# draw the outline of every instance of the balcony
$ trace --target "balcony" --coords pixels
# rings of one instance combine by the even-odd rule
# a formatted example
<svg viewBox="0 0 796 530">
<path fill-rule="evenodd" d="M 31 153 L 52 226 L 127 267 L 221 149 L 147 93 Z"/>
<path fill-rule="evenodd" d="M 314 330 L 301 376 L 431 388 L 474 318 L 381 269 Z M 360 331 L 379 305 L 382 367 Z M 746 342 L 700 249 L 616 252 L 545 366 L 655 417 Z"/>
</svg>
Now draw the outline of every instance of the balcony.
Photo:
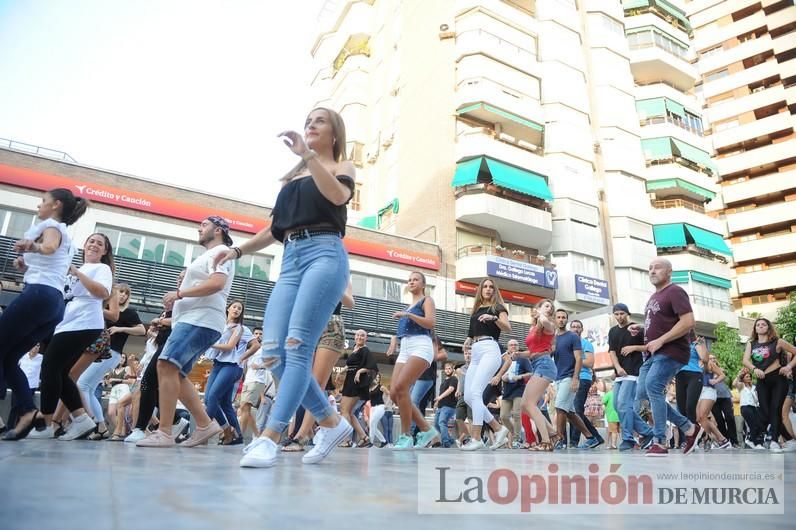
<svg viewBox="0 0 796 530">
<path fill-rule="evenodd" d="M 656 193 L 662 198 L 667 195 L 679 194 L 697 201 L 702 201 L 715 198 L 720 188 L 713 177 L 680 164 L 651 165 L 646 169 L 647 191 Z"/>
<path fill-rule="evenodd" d="M 737 99 L 732 98 L 710 106 L 706 111 L 706 115 L 712 123 L 720 121 L 765 107 L 786 101 L 786 91 L 782 85 L 775 85 L 760 91 L 752 93 Z"/>
<path fill-rule="evenodd" d="M 698 28 L 713 21 L 721 18 L 760 2 L 760 0 L 726 0 L 718 3 L 713 0 L 709 0 L 708 4 L 714 4 L 705 9 L 700 4 L 705 2 L 694 1 L 686 5 L 686 11 L 692 13 L 689 17 L 693 27 Z"/>
<path fill-rule="evenodd" d="M 652 99 L 663 97 L 676 102 L 688 109 L 701 109 L 701 104 L 695 96 L 686 94 L 672 86 L 664 83 L 654 83 L 652 84 L 637 85 L 634 89 L 634 93 L 636 100 Z"/>
<path fill-rule="evenodd" d="M 653 214 L 654 225 L 678 223 L 686 223 L 711 232 L 724 235 L 726 228 L 724 222 L 706 215 L 703 208 L 690 202 L 677 199 L 668 199 L 670 200 L 653 201 L 653 206 L 656 208 Z"/>
<path fill-rule="evenodd" d="M 750 16 L 736 22 L 722 26 L 718 26 L 696 32 L 693 42 L 693 47 L 700 52 L 712 48 L 738 36 L 766 26 L 766 16 L 762 10 Z"/>
<path fill-rule="evenodd" d="M 730 278 L 732 273 L 728 260 L 722 257 L 719 259 L 699 250 L 688 249 L 677 253 L 666 254 L 666 258 L 672 263 L 673 270 L 682 271 L 694 271 L 706 274 L 720 278 Z"/>
<path fill-rule="evenodd" d="M 530 6 L 531 2 L 524 2 L 525 6 L 531 7 L 531 12 L 519 8 L 501 0 L 455 0 L 454 5 L 454 12 L 457 18 L 457 22 L 464 18 L 464 15 L 487 16 L 482 13 L 474 13 L 475 8 L 484 8 L 491 13 L 493 13 L 506 20 L 511 20 L 518 27 L 528 30 L 528 29 L 535 30 L 538 23 L 534 16 L 535 6 Z"/>
<path fill-rule="evenodd" d="M 796 59 L 793 58 L 789 60 L 782 63 L 777 63 L 779 66 L 779 73 L 782 80 L 796 77 Z"/>
<path fill-rule="evenodd" d="M 491 276 L 497 278 L 501 288 L 518 292 L 544 297 L 552 297 L 556 290 L 547 286 L 552 285 L 558 286 L 557 274 L 550 263 L 538 259 L 534 256 L 522 256 L 487 245 L 473 245 L 461 248 L 457 251 L 456 268 L 456 280 L 478 284 L 484 277 Z M 501 271 L 494 274 L 488 274 L 497 270 Z M 555 280 L 554 284 L 549 282 Z"/>
<path fill-rule="evenodd" d="M 791 232 L 753 240 L 736 243 L 733 244 L 733 256 L 737 264 L 747 261 L 755 261 L 790 253 L 796 252 L 796 232 Z"/>
<path fill-rule="evenodd" d="M 679 199 L 667 199 L 663 200 L 653 200 L 652 203 L 653 208 L 662 210 L 664 209 L 668 210 L 673 209 L 686 209 L 704 215 L 705 213 L 705 209 L 702 205 Z M 676 221 L 660 221 L 656 219 L 655 224 L 661 223 L 678 222 Z"/>
<path fill-rule="evenodd" d="M 483 29 L 472 29 L 456 34 L 456 58 L 457 62 L 463 58 L 469 56 L 481 54 L 518 70 L 537 77 L 541 77 L 541 66 L 538 62 L 535 50 L 530 50 Z"/>
<path fill-rule="evenodd" d="M 733 234 L 761 227 L 792 222 L 796 219 L 796 202 L 792 201 L 784 201 L 779 203 L 755 208 L 750 210 L 738 213 L 727 213 L 726 216 L 729 233 Z"/>
<path fill-rule="evenodd" d="M 528 196 L 507 193 L 496 186 L 485 184 L 476 184 L 457 188 L 455 206 L 455 219 L 459 221 L 497 231 L 503 241 L 530 248 L 545 249 L 550 245 L 552 234 L 552 217 L 542 201 L 530 201 Z"/>
<path fill-rule="evenodd" d="M 766 34 L 761 37 L 743 42 L 732 48 L 720 51 L 700 58 L 697 64 L 701 74 L 714 71 L 732 64 L 771 50 L 772 46 L 772 40 L 770 34 Z"/>
<path fill-rule="evenodd" d="M 695 67 L 686 60 L 652 43 L 631 46 L 630 53 L 631 71 L 636 82 L 640 84 L 650 84 L 658 82 L 667 81 L 679 90 L 686 92 L 692 89 L 698 77 L 698 73 Z"/>
<path fill-rule="evenodd" d="M 753 149 L 727 157 L 714 159 L 718 166 L 720 175 L 726 177 L 737 173 L 746 172 L 751 169 L 766 166 L 781 161 L 792 159 L 796 156 L 796 137 L 784 142 L 774 143 Z"/>
<path fill-rule="evenodd" d="M 788 171 L 776 173 L 763 176 L 735 184 L 724 185 L 721 189 L 724 202 L 729 205 L 733 203 L 744 201 L 758 197 L 776 193 L 796 187 L 796 169 Z"/>
<path fill-rule="evenodd" d="M 782 112 L 748 123 L 717 132 L 712 135 L 713 144 L 716 149 L 719 149 L 755 139 L 768 136 L 785 131 L 793 131 L 796 118 L 786 111 Z"/>
<path fill-rule="evenodd" d="M 701 333 L 710 332 L 715 324 L 722 321 L 727 323 L 731 327 L 738 328 L 738 318 L 731 303 L 723 300 L 714 299 L 698 295 L 690 295 L 694 316 L 696 323 L 697 333 Z"/>
<path fill-rule="evenodd" d="M 796 288 L 796 266 L 776 268 L 761 271 L 746 273 L 737 273 L 738 290 L 741 295 L 749 293 L 777 290 L 791 289 Z"/>
<path fill-rule="evenodd" d="M 558 219 L 553 221 L 553 233 L 551 251 L 556 253 L 567 252 L 577 252 L 577 253 L 604 259 L 603 237 L 600 229 L 596 226 L 592 226 L 574 222 L 566 219 Z"/>
<path fill-rule="evenodd" d="M 665 116 L 656 116 L 640 120 L 642 138 L 654 138 L 666 136 L 676 138 L 697 148 L 706 152 L 710 152 L 710 142 L 706 140 L 701 130 L 691 126 L 681 120 L 674 120 L 670 115 Z"/>
<path fill-rule="evenodd" d="M 773 39 L 773 49 L 775 54 L 779 55 L 796 48 L 796 32 L 790 32 Z M 794 17 L 796 17 L 796 13 L 794 13 Z M 792 19 L 796 21 L 796 18 Z"/>
<path fill-rule="evenodd" d="M 744 70 L 724 76 L 718 79 L 710 80 L 705 80 L 703 94 L 706 99 L 741 87 L 747 86 L 758 81 L 779 75 L 779 66 L 776 60 L 772 59 Z"/>
<path fill-rule="evenodd" d="M 777 11 L 766 16 L 765 20 L 769 31 L 773 30 L 792 23 L 796 20 L 796 6 L 792 5 L 791 6 Z"/>
<path fill-rule="evenodd" d="M 616 267 L 632 268 L 642 270 L 648 270 L 650 261 L 657 256 L 655 244 L 629 238 L 613 238 L 613 242 L 614 263 Z"/>
<path fill-rule="evenodd" d="M 542 108 L 538 99 L 534 99 L 528 95 L 517 91 L 490 79 L 481 77 L 461 81 L 457 89 L 455 99 L 458 115 L 470 117 L 477 121 L 500 125 L 502 131 L 518 139 L 540 147 L 544 145 L 544 132 Z"/>
<path fill-rule="evenodd" d="M 457 138 L 456 149 L 456 160 L 462 160 L 482 156 L 486 156 L 541 175 L 549 175 L 549 169 L 544 157 L 539 154 L 540 150 L 532 151 L 533 145 L 527 144 L 522 148 L 523 142 L 511 143 L 506 139 L 502 139 L 489 129 L 485 128 L 472 128 L 460 133 Z"/>
</svg>

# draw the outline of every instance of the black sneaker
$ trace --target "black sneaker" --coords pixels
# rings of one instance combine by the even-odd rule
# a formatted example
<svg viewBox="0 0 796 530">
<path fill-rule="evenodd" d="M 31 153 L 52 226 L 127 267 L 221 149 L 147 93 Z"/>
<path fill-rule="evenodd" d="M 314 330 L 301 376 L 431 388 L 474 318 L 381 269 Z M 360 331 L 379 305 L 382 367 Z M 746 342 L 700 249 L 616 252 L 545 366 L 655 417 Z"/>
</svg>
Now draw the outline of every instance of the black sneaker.
<svg viewBox="0 0 796 530">
<path fill-rule="evenodd" d="M 641 450 L 646 450 L 650 449 L 654 441 L 654 437 L 655 436 L 652 435 L 648 436 L 643 436 L 639 438 L 639 446 Z"/>
</svg>

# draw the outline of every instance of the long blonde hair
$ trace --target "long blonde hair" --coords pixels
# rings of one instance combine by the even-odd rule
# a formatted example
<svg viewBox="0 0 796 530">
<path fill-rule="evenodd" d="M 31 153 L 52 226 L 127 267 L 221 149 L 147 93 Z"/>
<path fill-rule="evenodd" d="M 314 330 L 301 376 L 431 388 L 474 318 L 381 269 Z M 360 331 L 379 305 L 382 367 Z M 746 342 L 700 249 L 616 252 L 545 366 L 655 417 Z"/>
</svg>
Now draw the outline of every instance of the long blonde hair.
<svg viewBox="0 0 796 530">
<path fill-rule="evenodd" d="M 490 278 L 484 278 L 479 284 L 476 294 L 472 314 L 474 314 L 484 305 L 484 301 L 482 297 L 482 289 L 485 283 L 488 281 L 492 283 L 494 290 L 490 306 L 489 306 L 492 313 L 497 314 L 497 306 L 500 305 L 505 308 L 505 303 L 496 282 Z"/>
<path fill-rule="evenodd" d="M 318 110 L 324 111 L 328 114 L 329 120 L 332 126 L 333 138 L 333 158 L 338 163 L 346 159 L 347 155 L 346 150 L 346 132 L 344 120 L 337 112 L 325 107 L 316 107 L 310 111 L 308 115 Z M 306 162 L 302 158 L 295 166 L 280 179 L 280 181 L 287 182 L 300 173 L 306 168 Z"/>
</svg>

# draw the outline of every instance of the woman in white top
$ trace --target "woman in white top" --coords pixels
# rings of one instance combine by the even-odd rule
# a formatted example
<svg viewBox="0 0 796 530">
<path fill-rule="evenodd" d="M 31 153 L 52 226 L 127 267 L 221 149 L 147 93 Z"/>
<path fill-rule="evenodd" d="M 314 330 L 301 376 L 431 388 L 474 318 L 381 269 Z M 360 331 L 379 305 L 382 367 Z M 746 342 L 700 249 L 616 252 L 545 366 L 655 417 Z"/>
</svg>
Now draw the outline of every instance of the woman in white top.
<svg viewBox="0 0 796 530">
<path fill-rule="evenodd" d="M 748 431 L 748 435 L 745 442 L 748 447 L 755 449 L 763 449 L 764 434 L 760 414 L 758 398 L 755 387 L 752 380 L 752 376 L 747 367 L 742 368 L 734 382 L 734 386 L 740 391 L 740 406 L 741 414 L 746 424 Z"/>
<path fill-rule="evenodd" d="M 14 249 L 21 254 L 14 261 L 15 267 L 24 273 L 24 289 L 7 308 L 0 318 L 0 398 L 4 396 L 6 387 L 11 388 L 17 401 L 20 415 L 18 422 L 4 437 L 8 440 L 17 440 L 25 437 L 33 427 L 36 413 L 27 378 L 18 365 L 19 359 L 36 344 L 50 337 L 64 314 L 63 291 L 74 250 L 71 240 L 66 230 L 85 213 L 88 203 L 68 190 L 59 188 L 45 193 L 37 211 L 38 223 L 27 231 L 22 239 L 15 243 Z"/>
<path fill-rule="evenodd" d="M 208 415 L 216 420 L 225 430 L 223 439 L 224 445 L 237 445 L 243 443 L 242 432 L 232 403 L 233 399 L 233 390 L 243 374 L 243 370 L 240 363 L 248 342 L 254 337 L 249 329 L 243 325 L 244 305 L 239 301 L 232 301 L 227 308 L 227 325 L 218 342 L 207 352 L 206 357 L 213 359 L 213 368 L 207 382 L 205 390 L 205 405 Z"/>
<path fill-rule="evenodd" d="M 31 438 L 49 438 L 54 436 L 52 417 L 60 398 L 74 419 L 66 432 L 58 439 L 73 440 L 90 433 L 97 425 L 85 412 L 81 396 L 75 381 L 69 375 L 71 369 L 80 356 L 100 335 L 104 328 L 103 303 L 111 294 L 113 282 L 113 257 L 111 243 L 105 234 L 95 233 L 88 237 L 84 245 L 84 264 L 79 268 L 71 265 L 65 290 L 66 306 L 63 319 L 56 328 L 53 337 L 44 353 L 41 376 L 41 411 L 46 424 L 45 429 L 31 433 Z"/>
</svg>

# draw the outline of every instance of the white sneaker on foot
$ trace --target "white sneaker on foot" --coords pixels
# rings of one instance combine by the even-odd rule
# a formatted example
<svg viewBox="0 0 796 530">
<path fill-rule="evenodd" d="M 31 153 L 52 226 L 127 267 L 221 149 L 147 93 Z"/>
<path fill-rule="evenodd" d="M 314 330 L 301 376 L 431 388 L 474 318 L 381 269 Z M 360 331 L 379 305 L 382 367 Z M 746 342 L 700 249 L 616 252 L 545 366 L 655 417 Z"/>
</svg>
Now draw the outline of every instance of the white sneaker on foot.
<svg viewBox="0 0 796 530">
<path fill-rule="evenodd" d="M 482 440 L 471 439 L 468 443 L 459 448 L 463 451 L 475 451 L 480 450 L 485 448 L 486 446 Z"/>
<path fill-rule="evenodd" d="M 769 447 L 769 451 L 773 453 L 781 453 L 784 451 L 783 450 L 779 444 L 779 443 L 773 440 L 770 443 Z"/>
<path fill-rule="evenodd" d="M 259 468 L 263 468 L 272 467 L 276 462 L 280 452 L 279 446 L 269 438 L 265 437 L 257 437 L 249 445 L 244 448 L 244 454 L 239 463 L 240 467 Z"/>
<path fill-rule="evenodd" d="M 65 434 L 61 435 L 58 439 L 62 441 L 71 441 L 79 438 L 91 432 L 96 428 L 96 423 L 86 414 L 84 414 L 79 417 L 73 419 L 73 421 L 67 429 Z"/>
<path fill-rule="evenodd" d="M 180 418 L 178 423 L 174 424 L 171 431 L 172 437 L 176 439 L 178 437 L 184 433 L 188 429 L 190 422 L 184 418 Z"/>
<path fill-rule="evenodd" d="M 351 426 L 344 418 L 340 417 L 338 424 L 332 428 L 321 427 L 313 439 L 314 445 L 311 450 L 305 453 L 302 458 L 303 464 L 315 464 L 320 462 L 329 455 L 335 447 L 352 434 L 353 430 Z"/>
<path fill-rule="evenodd" d="M 796 440 L 792 439 L 785 442 L 782 448 L 783 452 L 795 452 L 796 450 Z"/>
<path fill-rule="evenodd" d="M 55 429 L 52 424 L 41 430 L 32 429 L 27 438 L 29 439 L 50 439 L 54 438 Z"/>
<path fill-rule="evenodd" d="M 506 426 L 502 426 L 500 430 L 495 434 L 495 441 L 490 447 L 491 450 L 495 450 L 505 445 L 508 440 L 509 432 L 508 428 Z"/>
<path fill-rule="evenodd" d="M 133 430 L 124 440 L 125 443 L 136 443 L 146 437 L 146 433 L 142 430 L 138 428 L 134 428 Z"/>
</svg>

